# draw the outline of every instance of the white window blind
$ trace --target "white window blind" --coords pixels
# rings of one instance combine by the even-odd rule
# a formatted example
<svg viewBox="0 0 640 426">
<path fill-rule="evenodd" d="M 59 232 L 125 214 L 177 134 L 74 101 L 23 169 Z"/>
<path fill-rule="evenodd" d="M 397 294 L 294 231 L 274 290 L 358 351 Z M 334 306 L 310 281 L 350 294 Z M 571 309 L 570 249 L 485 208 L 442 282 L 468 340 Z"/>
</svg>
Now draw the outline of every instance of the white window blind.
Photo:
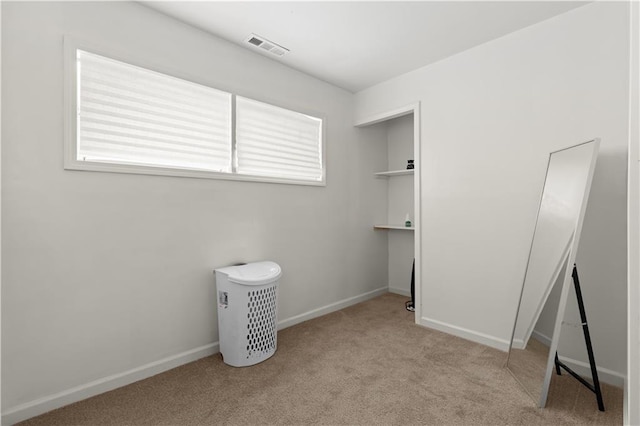
<svg viewBox="0 0 640 426">
<path fill-rule="evenodd" d="M 319 182 L 323 181 L 322 146 L 322 119 L 241 97 L 236 97 L 236 171 L 240 174 Z"/>
<path fill-rule="evenodd" d="M 231 140 L 231 94 L 80 50 L 77 50 L 78 91 L 77 96 L 77 161 L 85 161 L 225 172 L 231 172 L 232 147 Z"/>
</svg>

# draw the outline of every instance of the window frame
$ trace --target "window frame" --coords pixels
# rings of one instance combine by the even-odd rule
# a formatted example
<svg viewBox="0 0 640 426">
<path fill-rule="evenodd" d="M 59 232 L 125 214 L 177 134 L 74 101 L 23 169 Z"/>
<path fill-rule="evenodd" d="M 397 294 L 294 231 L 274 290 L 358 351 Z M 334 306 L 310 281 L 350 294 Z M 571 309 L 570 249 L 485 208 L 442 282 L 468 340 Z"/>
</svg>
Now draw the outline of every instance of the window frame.
<svg viewBox="0 0 640 426">
<path fill-rule="evenodd" d="M 132 58 L 133 55 L 124 55 L 109 49 L 81 41 L 66 35 L 63 40 L 64 62 L 64 170 L 70 170 L 134 174 L 197 178 L 287 184 L 310 186 L 326 186 L 326 138 L 327 122 L 326 117 L 318 113 L 306 111 L 300 108 L 293 108 L 266 100 L 247 95 L 241 92 L 212 86 L 197 79 L 169 69 Z M 322 175 L 321 180 L 316 181 L 299 179 L 293 179 L 242 174 L 237 174 L 234 166 L 231 172 L 218 172 L 181 168 L 163 167 L 118 163 L 112 163 L 78 160 L 76 155 L 78 146 L 77 133 L 77 102 L 79 81 L 77 77 L 77 49 L 177 78 L 231 94 L 231 137 L 232 163 L 236 155 L 236 137 L 235 133 L 236 121 L 236 96 L 240 96 L 299 113 L 309 115 L 322 120 L 320 141 L 321 147 Z"/>
</svg>

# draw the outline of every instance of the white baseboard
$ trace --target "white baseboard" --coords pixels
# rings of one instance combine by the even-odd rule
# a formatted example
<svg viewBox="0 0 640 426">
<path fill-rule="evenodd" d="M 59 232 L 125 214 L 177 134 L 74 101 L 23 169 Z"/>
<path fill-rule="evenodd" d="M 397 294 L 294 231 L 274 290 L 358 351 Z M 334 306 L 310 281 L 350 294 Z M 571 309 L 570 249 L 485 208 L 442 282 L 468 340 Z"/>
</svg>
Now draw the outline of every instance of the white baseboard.
<svg viewBox="0 0 640 426">
<path fill-rule="evenodd" d="M 404 296 L 409 297 L 411 297 L 411 291 L 405 289 L 393 287 L 390 286 L 388 289 L 388 292 Z"/>
<path fill-rule="evenodd" d="M 523 339 L 519 339 L 515 338 L 513 339 L 512 348 L 515 349 L 524 349 L 524 343 Z"/>
<path fill-rule="evenodd" d="M 9 409 L 2 414 L 2 425 L 10 425 L 67 405 L 150 377 L 179 366 L 219 352 L 218 342 L 206 345 L 129 370 L 100 379 L 60 392 L 25 403 Z"/>
<path fill-rule="evenodd" d="M 626 375 L 600 366 L 596 366 L 599 381 L 608 384 L 619 387 L 624 387 Z M 563 356 L 559 356 L 560 361 L 561 361 L 574 371 L 580 375 L 591 381 L 591 372 L 590 365 L 586 362 L 581 361 Z M 535 330 L 532 333 L 532 337 L 547 346 L 551 346 L 551 339 L 547 336 Z"/>
<path fill-rule="evenodd" d="M 600 382 L 623 388 L 625 381 L 625 375 L 620 373 L 603 367 L 597 366 L 598 378 Z M 562 356 L 558 356 L 561 361 L 574 371 L 586 379 L 591 382 L 591 372 L 589 363 Z"/>
<path fill-rule="evenodd" d="M 503 351 L 507 351 L 509 347 L 509 341 L 449 324 L 439 321 L 423 317 L 421 320 L 421 325 L 430 328 L 445 332 L 462 338 L 489 346 Z M 602 367 L 597 367 L 598 377 L 601 382 L 620 387 L 624 386 L 625 375 L 621 373 Z M 588 363 L 562 356 L 559 356 L 560 360 L 577 373 L 584 377 L 591 378 L 591 371 Z M 544 335 L 534 330 L 531 337 L 537 340 L 550 347 L 551 339 Z M 523 341 L 518 342 L 514 342 L 514 347 L 522 347 Z"/>
<path fill-rule="evenodd" d="M 50 395 L 10 408 L 2 413 L 2 425 L 7 426 L 43 414 L 47 412 L 135 382 L 219 352 L 219 343 L 215 342 L 123 372 L 109 376 L 60 392 Z M 370 299 L 388 292 L 389 288 L 385 287 L 346 299 L 337 302 L 278 322 L 278 329 L 283 329 L 294 325 L 344 308 Z"/>
<path fill-rule="evenodd" d="M 505 352 L 509 349 L 509 341 L 485 334 L 436 320 L 424 317 L 420 318 L 420 325 L 429 328 L 444 332 L 455 336 L 491 347 L 498 349 Z"/>
<path fill-rule="evenodd" d="M 305 321 L 331 313 L 347 307 L 373 298 L 386 293 L 390 291 L 386 286 L 366 293 L 339 301 L 292 317 L 278 322 L 278 328 L 279 330 L 298 324 Z"/>
</svg>

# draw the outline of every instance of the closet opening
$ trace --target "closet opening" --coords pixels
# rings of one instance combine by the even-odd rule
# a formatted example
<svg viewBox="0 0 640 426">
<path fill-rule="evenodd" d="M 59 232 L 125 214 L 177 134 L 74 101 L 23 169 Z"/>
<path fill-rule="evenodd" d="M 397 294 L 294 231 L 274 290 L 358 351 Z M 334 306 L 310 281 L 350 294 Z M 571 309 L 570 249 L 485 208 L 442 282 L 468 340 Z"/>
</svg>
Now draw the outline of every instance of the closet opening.
<svg viewBox="0 0 640 426">
<path fill-rule="evenodd" d="M 388 291 L 406 297 L 406 308 L 414 312 L 414 320 L 418 324 L 421 316 L 420 241 L 420 159 L 419 127 L 420 121 L 419 104 L 413 104 L 408 106 L 377 115 L 356 123 L 356 127 L 367 127 L 376 128 L 381 139 L 372 144 L 372 149 L 381 150 L 383 161 L 375 166 L 371 179 L 384 181 L 386 198 L 386 210 L 375 212 L 376 222 L 371 224 L 374 232 L 385 233 L 388 252 Z"/>
</svg>

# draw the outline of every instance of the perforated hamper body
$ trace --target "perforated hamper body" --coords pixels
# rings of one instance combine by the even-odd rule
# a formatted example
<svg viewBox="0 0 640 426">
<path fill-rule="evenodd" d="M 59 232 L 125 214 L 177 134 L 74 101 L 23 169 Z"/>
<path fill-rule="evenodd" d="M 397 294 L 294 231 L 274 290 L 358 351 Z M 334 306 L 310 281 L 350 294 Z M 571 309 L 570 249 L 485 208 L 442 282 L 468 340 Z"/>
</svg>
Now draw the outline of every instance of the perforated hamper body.
<svg viewBox="0 0 640 426">
<path fill-rule="evenodd" d="M 226 364 L 238 367 L 253 365 L 269 358 L 277 351 L 277 306 L 278 280 L 281 275 L 280 267 L 272 262 L 260 262 L 251 264 L 230 267 L 215 270 L 218 302 L 218 324 L 220 351 Z"/>
</svg>

